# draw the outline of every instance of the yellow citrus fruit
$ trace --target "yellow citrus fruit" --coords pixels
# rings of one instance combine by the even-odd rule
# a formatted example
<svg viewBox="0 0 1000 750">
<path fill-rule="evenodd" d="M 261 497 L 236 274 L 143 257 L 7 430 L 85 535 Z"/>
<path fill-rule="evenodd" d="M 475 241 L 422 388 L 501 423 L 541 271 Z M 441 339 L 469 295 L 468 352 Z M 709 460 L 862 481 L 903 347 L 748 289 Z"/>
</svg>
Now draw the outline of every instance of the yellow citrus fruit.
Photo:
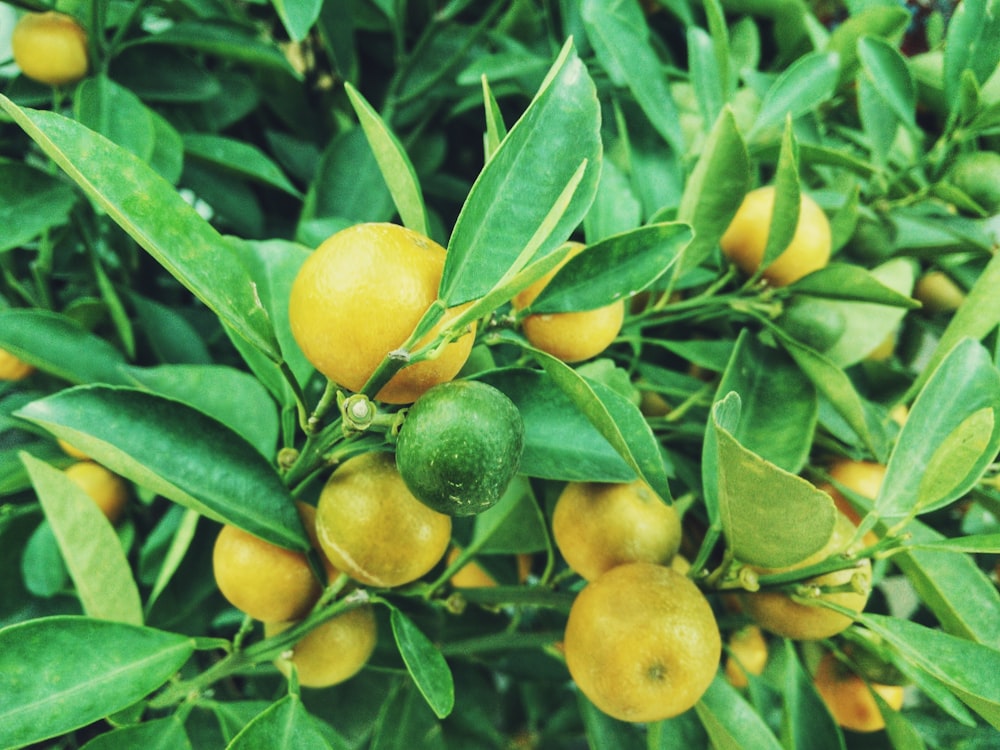
<svg viewBox="0 0 1000 750">
<path fill-rule="evenodd" d="M 922 303 L 924 310 L 932 314 L 953 312 L 959 308 L 964 301 L 966 296 L 964 291 L 944 272 L 937 270 L 932 270 L 922 275 L 916 282 L 913 292 L 913 297 Z"/>
<path fill-rule="evenodd" d="M 491 587 L 498 585 L 496 579 L 474 560 L 470 560 L 455 573 L 450 580 L 451 585 L 456 588 L 468 588 Z M 515 559 L 517 578 L 520 583 L 524 583 L 530 574 L 533 560 L 531 554 L 521 553 L 516 555 Z M 446 564 L 450 566 L 461 553 L 461 548 L 453 546 L 449 551 L 446 557 Z"/>
<path fill-rule="evenodd" d="M 618 566 L 586 585 L 573 602 L 565 630 L 564 649 L 568 670 L 581 691 L 603 712 L 625 722 L 651 722 L 673 717 L 691 708 L 701 698 L 717 672 L 721 651 L 721 640 L 714 614 L 706 598 L 690 579 L 667 566 L 638 562 Z"/>
<path fill-rule="evenodd" d="M 624 322 L 625 310 L 624 300 L 619 300 L 599 308 L 582 311 L 547 314 L 530 314 L 521 323 L 523 332 L 531 345 L 565 362 L 577 362 L 592 358 L 605 350 L 618 335 Z M 527 308 L 538 296 L 565 263 L 585 249 L 583 243 L 573 243 L 573 248 L 563 261 L 544 276 L 517 294 L 511 302 L 516 311 Z"/>
<path fill-rule="evenodd" d="M 403 346 L 428 308 L 435 302 L 445 259 L 445 249 L 428 238 L 399 225 L 387 223 L 366 223 L 352 226 L 329 237 L 305 260 L 292 285 L 289 303 L 290 330 L 308 360 L 329 379 L 350 391 L 359 391 L 387 355 Z M 453 379 L 467 360 L 475 337 L 472 330 L 444 347 L 435 357 L 403 367 L 376 395 L 377 400 L 396 404 L 411 403 L 432 386 Z M 432 331 L 413 348 L 429 343 L 463 308 L 450 309 Z"/>
<path fill-rule="evenodd" d="M 641 561 L 668 565 L 679 549 L 681 537 L 680 518 L 672 505 L 668 505 L 644 482 L 637 480 L 630 483 L 569 482 L 563 489 L 553 510 L 552 527 L 554 540 L 570 568 L 587 580 L 594 580 L 609 569 L 624 563 Z"/>
<path fill-rule="evenodd" d="M 817 604 L 802 604 L 786 592 L 761 590 L 743 595 L 743 607 L 747 615 L 765 630 L 791 639 L 810 640 L 831 637 L 847 628 L 853 621 L 850 617 Z M 833 603 L 855 612 L 863 611 L 870 594 L 872 573 L 870 559 L 864 558 L 854 566 L 810 578 L 802 583 L 817 593 L 817 598 Z M 855 527 L 849 519 L 838 513 L 834 531 L 830 540 L 822 550 L 795 565 L 777 569 L 768 569 L 751 566 L 760 575 L 797 570 L 821 562 L 831 555 L 844 552 L 853 537 Z M 842 591 L 820 591 L 827 587 L 849 587 L 858 587 Z"/>
<path fill-rule="evenodd" d="M 446 553 L 451 537 L 451 517 L 427 507 L 409 491 L 399 474 L 391 453 L 371 451 L 348 459 L 331 475 L 321 492 L 317 508 L 316 528 L 320 545 L 334 566 L 355 580 L 367 585 L 382 587 L 394 587 L 416 580 L 436 565 Z"/>
<path fill-rule="evenodd" d="M 903 705 L 904 691 L 903 686 L 874 683 L 868 683 L 842 663 L 831 653 L 826 653 L 820 660 L 813 678 L 816 689 L 836 722 L 842 727 L 857 732 L 874 732 L 885 728 L 885 720 L 871 692 L 873 689 L 893 710 L 899 710 Z"/>
<path fill-rule="evenodd" d="M 88 71 L 87 35 L 80 25 L 70 16 L 52 11 L 40 13 L 30 13 L 21 17 L 14 29 L 11 41 L 13 56 L 22 73 L 33 80 L 52 86 L 59 86 L 75 82 L 83 78 Z"/>
<path fill-rule="evenodd" d="M 7 350 L 0 349 L 0 381 L 16 381 L 24 379 L 33 372 L 35 368 Z"/>
<path fill-rule="evenodd" d="M 842 459 L 834 462 L 829 468 L 828 472 L 831 478 L 848 489 L 871 500 L 875 500 L 879 492 L 886 473 L 886 466 L 877 462 Z M 840 491 L 827 483 L 820 487 L 830 494 L 837 509 L 857 527 L 861 521 L 861 515 Z M 872 530 L 863 536 L 863 541 L 866 546 L 874 545 L 878 540 L 878 536 Z"/>
<path fill-rule="evenodd" d="M 73 458 L 81 460 L 89 460 L 90 457 L 85 453 L 64 440 L 60 438 L 57 441 L 58 446 L 62 449 L 65 454 Z"/>
<path fill-rule="evenodd" d="M 249 616 L 266 623 L 271 623 L 295 620 L 307 614 L 322 593 L 322 587 L 313 572 L 305 554 L 280 547 L 227 523 L 220 531 L 213 547 L 213 571 L 217 586 L 224 597 L 235 607 Z M 315 508 L 304 503 L 297 503 L 297 507 L 307 532 L 315 526 Z M 328 577 L 333 570 L 327 568 Z"/>
<path fill-rule="evenodd" d="M 89 461 L 82 461 L 65 468 L 65 474 L 69 478 L 89 495 L 112 524 L 118 521 L 126 505 L 129 494 L 128 485 L 123 478 L 99 464 Z"/>
<path fill-rule="evenodd" d="M 758 626 L 750 624 L 733 633 L 727 641 L 727 655 L 724 666 L 724 673 L 727 679 L 734 687 L 741 688 L 747 687 L 749 683 L 747 673 L 760 676 L 766 666 L 769 654 L 766 638 Z"/>
<path fill-rule="evenodd" d="M 832 240 L 830 224 L 823 210 L 803 192 L 800 196 L 800 208 L 797 226 L 790 244 L 763 272 L 762 276 L 773 286 L 785 286 L 827 265 L 831 254 Z M 772 185 L 749 191 L 719 242 L 724 255 L 748 274 L 753 274 L 762 263 L 774 209 L 776 190 Z"/>
<path fill-rule="evenodd" d="M 279 671 L 288 676 L 294 663 L 299 684 L 306 687 L 328 687 L 345 681 L 357 674 L 367 663 L 377 643 L 377 625 L 373 609 L 370 605 L 363 605 L 338 615 L 312 629 L 293 646 L 289 656 L 283 655 L 274 662 Z M 265 636 L 269 637 L 287 630 L 295 622 L 265 623 Z"/>
</svg>

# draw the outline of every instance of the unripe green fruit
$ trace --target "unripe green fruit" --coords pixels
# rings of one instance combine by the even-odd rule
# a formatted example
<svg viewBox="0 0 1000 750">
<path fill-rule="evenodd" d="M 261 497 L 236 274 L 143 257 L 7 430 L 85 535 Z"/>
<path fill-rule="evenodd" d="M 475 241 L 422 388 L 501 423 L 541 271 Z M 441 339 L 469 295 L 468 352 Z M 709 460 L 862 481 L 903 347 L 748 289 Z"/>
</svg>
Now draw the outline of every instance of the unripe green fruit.
<svg viewBox="0 0 1000 750">
<path fill-rule="evenodd" d="M 990 151 L 982 151 L 959 156 L 949 173 L 951 182 L 991 214 L 1000 213 L 1000 154 Z"/>
<path fill-rule="evenodd" d="M 396 448 L 396 460 L 399 473 L 414 496 L 433 509 L 454 516 L 472 515 L 486 510 L 499 500 L 517 471 L 524 444 L 524 426 L 519 410 L 508 397 L 492 386 L 481 382 L 462 380 L 439 384 L 422 395 L 408 411 L 399 432 Z"/>
</svg>

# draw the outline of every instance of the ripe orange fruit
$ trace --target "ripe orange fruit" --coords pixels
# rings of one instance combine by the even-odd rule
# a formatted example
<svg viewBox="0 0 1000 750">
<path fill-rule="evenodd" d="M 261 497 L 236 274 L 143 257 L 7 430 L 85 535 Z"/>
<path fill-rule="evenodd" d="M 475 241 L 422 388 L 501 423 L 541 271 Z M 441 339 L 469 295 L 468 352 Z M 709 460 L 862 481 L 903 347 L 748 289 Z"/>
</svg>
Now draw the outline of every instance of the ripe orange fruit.
<svg viewBox="0 0 1000 750">
<path fill-rule="evenodd" d="M 742 594 L 744 611 L 762 628 L 772 633 L 794 639 L 809 640 L 830 637 L 846 629 L 853 621 L 850 617 L 818 605 L 800 603 L 785 592 L 761 590 L 757 592 Z M 816 598 L 828 601 L 855 612 L 863 611 L 870 594 L 872 573 L 870 559 L 864 558 L 854 566 L 817 576 L 802 582 L 818 592 L 824 587 L 836 587 L 857 584 L 862 590 L 850 590 L 839 592 L 819 592 Z M 823 549 L 798 564 L 778 569 L 767 569 L 750 566 L 761 575 L 795 570 L 818 563 L 830 556 L 845 551 L 853 536 L 855 527 L 848 518 L 839 513 L 831 539 Z"/>
<path fill-rule="evenodd" d="M 69 478 L 89 495 L 112 524 L 117 522 L 125 508 L 129 494 L 128 486 L 123 478 L 99 464 L 89 461 L 82 461 L 65 468 L 65 474 Z"/>
<path fill-rule="evenodd" d="M 25 362 L 7 350 L 0 349 L 0 381 L 16 381 L 24 379 L 33 372 L 35 368 L 31 365 Z"/>
<path fill-rule="evenodd" d="M 617 566 L 589 584 L 575 597 L 565 630 L 564 649 L 568 669 L 577 686 L 601 711 L 622 721 L 650 722 L 673 717 L 692 707 L 700 699 L 716 674 L 721 652 L 721 640 L 714 614 L 706 598 L 691 580 L 669 567 L 639 561 Z"/>
<path fill-rule="evenodd" d="M 355 580 L 367 585 L 382 587 L 394 587 L 416 580 L 436 565 L 446 553 L 451 538 L 451 517 L 430 508 L 413 496 L 399 475 L 392 454 L 372 451 L 348 459 L 330 477 L 321 492 L 317 508 L 316 529 L 320 545 L 334 566 Z"/>
<path fill-rule="evenodd" d="M 589 359 L 603 352 L 616 338 L 624 322 L 625 310 L 624 300 L 619 300 L 602 307 L 590 310 L 547 314 L 530 314 L 521 321 L 522 329 L 531 345 L 565 362 L 572 363 Z M 544 276 L 517 294 L 511 302 L 515 310 L 527 308 L 538 296 L 565 263 L 585 249 L 583 243 L 572 243 L 573 248 L 563 261 Z"/>
<path fill-rule="evenodd" d="M 838 725 L 856 732 L 874 732 L 885 728 L 885 720 L 871 692 L 873 689 L 893 710 L 899 710 L 903 703 L 905 689 L 901 686 L 866 682 L 858 675 L 851 671 L 829 651 L 820 658 L 814 678 L 814 685 Z"/>
<path fill-rule="evenodd" d="M 329 236 L 305 261 L 294 280 L 289 299 L 289 317 L 292 334 L 308 360 L 329 379 L 350 391 L 359 391 L 386 356 L 401 347 L 412 334 L 418 322 L 436 300 L 445 258 L 445 249 L 428 238 L 399 225 L 384 223 L 366 223 L 353 226 Z M 432 386 L 453 379 L 469 356 L 474 339 L 473 330 L 448 345 L 433 358 L 404 367 L 375 395 L 378 400 L 396 404 L 411 403 Z M 434 328 L 415 348 L 431 342 L 442 329 L 461 312 L 462 307 L 449 310 Z"/>
<path fill-rule="evenodd" d="M 766 666 L 769 654 L 767 642 L 761 630 L 758 626 L 752 624 L 744 627 L 732 634 L 728 640 L 727 647 L 728 654 L 725 661 L 724 670 L 726 678 L 734 687 L 741 688 L 747 687 L 749 683 L 747 673 L 760 676 Z"/>
<path fill-rule="evenodd" d="M 790 244 L 763 272 L 762 277 L 775 286 L 785 286 L 810 273 L 826 266 L 831 255 L 832 237 L 829 221 L 821 208 L 803 192 L 800 196 L 800 209 L 798 223 Z M 724 255 L 749 275 L 755 273 L 762 262 L 769 234 L 769 229 L 774 209 L 776 190 L 772 185 L 749 191 L 719 243 Z"/>
<path fill-rule="evenodd" d="M 286 676 L 290 676 L 291 664 L 295 666 L 299 684 L 306 687 L 327 687 L 341 683 L 357 674 L 367 663 L 377 643 L 377 626 L 373 608 L 369 605 L 364 605 L 340 614 L 312 629 L 295 644 L 290 655 L 275 660 L 275 666 Z M 269 637 L 282 632 L 292 626 L 293 622 L 265 623 L 265 636 Z"/>
<path fill-rule="evenodd" d="M 570 482 L 563 489 L 553 510 L 552 527 L 554 540 L 570 568 L 587 580 L 594 580 L 609 569 L 624 563 L 641 561 L 668 565 L 679 549 L 681 537 L 681 521 L 673 506 L 667 504 L 640 479 L 629 483 Z"/>
<path fill-rule="evenodd" d="M 80 25 L 70 16 L 52 11 L 40 13 L 29 13 L 21 17 L 14 29 L 11 42 L 14 59 L 23 74 L 29 78 L 51 86 L 59 86 L 75 82 L 85 77 L 89 66 L 87 52 L 87 35 Z"/>
<path fill-rule="evenodd" d="M 313 573 L 305 554 L 280 547 L 227 523 L 220 530 L 213 549 L 213 573 L 220 592 L 233 606 L 250 616 L 265 623 L 272 623 L 296 620 L 306 615 L 322 594 L 322 586 Z M 315 508 L 304 503 L 297 503 L 297 507 L 307 532 L 315 526 Z M 328 567 L 328 575 L 333 571 Z"/>
</svg>

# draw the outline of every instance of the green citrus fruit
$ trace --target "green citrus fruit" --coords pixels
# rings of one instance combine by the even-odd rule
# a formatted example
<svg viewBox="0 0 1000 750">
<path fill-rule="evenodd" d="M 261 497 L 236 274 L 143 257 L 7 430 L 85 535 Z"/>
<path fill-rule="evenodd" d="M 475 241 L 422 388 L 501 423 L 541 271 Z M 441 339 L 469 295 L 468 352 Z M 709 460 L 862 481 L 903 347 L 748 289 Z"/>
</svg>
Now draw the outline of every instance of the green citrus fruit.
<svg viewBox="0 0 1000 750">
<path fill-rule="evenodd" d="M 956 161 L 949 172 L 950 181 L 991 214 L 1000 212 L 1000 154 L 990 151 L 962 154 Z"/>
<path fill-rule="evenodd" d="M 797 340 L 805 343 L 816 351 L 823 352 L 829 349 L 840 339 L 846 328 L 846 321 L 842 313 L 836 307 L 808 300 L 798 299 L 792 301 L 778 318 L 776 322 L 784 331 Z"/>
<path fill-rule="evenodd" d="M 499 500 L 517 471 L 524 445 L 524 424 L 516 405 L 499 390 L 483 382 L 462 380 L 440 384 L 427 391 L 407 412 L 396 442 L 396 460 L 400 475 L 414 496 L 434 510 L 454 516 L 472 515 L 486 510 Z"/>
</svg>

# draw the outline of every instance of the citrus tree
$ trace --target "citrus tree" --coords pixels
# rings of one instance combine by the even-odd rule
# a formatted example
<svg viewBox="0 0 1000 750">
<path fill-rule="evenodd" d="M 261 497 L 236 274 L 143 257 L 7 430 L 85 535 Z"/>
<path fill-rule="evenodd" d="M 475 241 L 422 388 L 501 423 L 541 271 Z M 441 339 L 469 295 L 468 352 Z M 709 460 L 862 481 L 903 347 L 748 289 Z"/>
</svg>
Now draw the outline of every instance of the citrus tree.
<svg viewBox="0 0 1000 750">
<path fill-rule="evenodd" d="M 995 569 L 1000 548 L 998 304 L 1000 221 L 1000 3 L 974 0 L 932 8 L 887 3 L 588 0 L 133 2 L 0 3 L 0 748 L 236 748 L 940 748 L 997 746 L 1000 723 L 1000 600 Z"/>
</svg>

